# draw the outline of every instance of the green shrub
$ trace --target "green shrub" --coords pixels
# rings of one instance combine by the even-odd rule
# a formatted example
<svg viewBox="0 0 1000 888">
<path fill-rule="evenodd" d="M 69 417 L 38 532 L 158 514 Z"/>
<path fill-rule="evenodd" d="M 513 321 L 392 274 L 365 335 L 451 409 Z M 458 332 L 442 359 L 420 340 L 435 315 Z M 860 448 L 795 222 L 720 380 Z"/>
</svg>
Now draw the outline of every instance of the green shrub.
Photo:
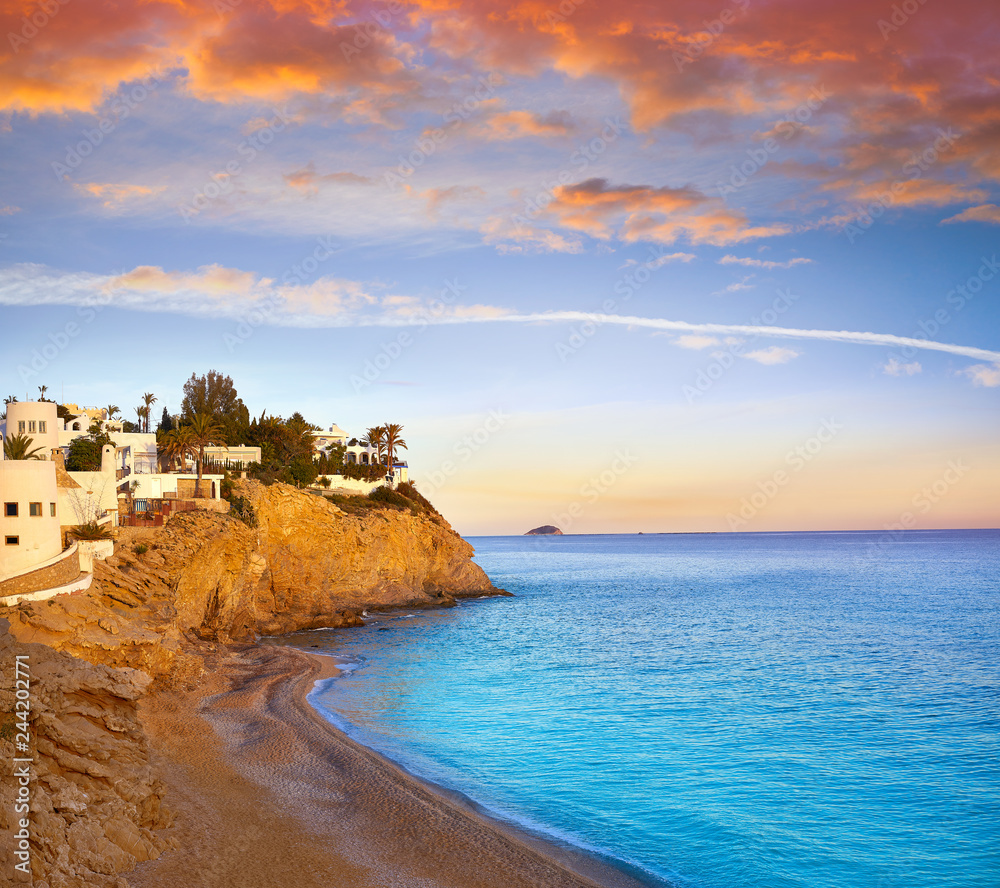
<svg viewBox="0 0 1000 888">
<path fill-rule="evenodd" d="M 139 543 L 134 546 L 134 551 L 136 555 L 143 555 L 148 551 L 149 547 L 145 544 Z"/>
<path fill-rule="evenodd" d="M 248 527 L 256 527 L 258 523 L 256 515 L 251 503 L 244 497 L 238 496 L 231 499 L 230 504 L 230 515 L 246 524 Z"/>
<path fill-rule="evenodd" d="M 439 514 L 436 509 L 427 498 L 420 493 L 412 482 L 402 482 L 396 487 L 397 492 L 423 507 L 423 509 L 434 514 Z"/>
<path fill-rule="evenodd" d="M 393 506 L 402 509 L 414 510 L 414 503 L 401 494 L 384 486 L 380 486 L 371 491 L 368 495 L 369 499 L 379 503 Z"/>
<path fill-rule="evenodd" d="M 68 531 L 68 535 L 80 541 L 89 541 L 106 540 L 114 538 L 109 528 L 94 521 L 78 525 L 73 527 Z"/>
</svg>

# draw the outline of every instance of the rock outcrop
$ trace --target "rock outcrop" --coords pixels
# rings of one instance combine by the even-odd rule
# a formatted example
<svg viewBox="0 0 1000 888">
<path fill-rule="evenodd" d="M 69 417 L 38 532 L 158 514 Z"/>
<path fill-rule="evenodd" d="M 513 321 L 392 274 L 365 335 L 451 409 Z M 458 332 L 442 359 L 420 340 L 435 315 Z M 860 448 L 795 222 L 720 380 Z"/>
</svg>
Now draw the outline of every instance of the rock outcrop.
<svg viewBox="0 0 1000 888">
<path fill-rule="evenodd" d="M 563 533 L 558 527 L 551 525 L 544 525 L 532 529 L 526 532 L 524 535 L 563 535 Z"/>
<path fill-rule="evenodd" d="M 308 628 L 359 625 L 364 609 L 451 605 L 456 598 L 506 593 L 493 587 L 485 573 L 470 560 L 474 550 L 436 512 L 417 504 L 412 509 L 357 500 L 365 507 L 351 510 L 287 486 L 245 482 L 240 492 L 253 509 L 250 525 L 230 515 L 199 511 L 178 514 L 142 546 L 119 545 L 114 556 L 95 564 L 95 582 L 86 593 L 0 608 L 0 647 L 5 685 L 0 685 L 3 713 L 13 713 L 12 649 L 29 654 L 35 692 L 32 724 L 37 741 L 36 789 L 32 807 L 32 860 L 36 886 L 122 885 L 115 875 L 159 854 L 171 841 L 159 832 L 170 820 L 161 806 L 162 790 L 150 771 L 146 740 L 137 716 L 137 701 L 149 686 L 191 686 L 203 672 L 203 654 L 268 635 Z M 14 835 L 7 796 L 9 780 L 5 782 L 0 828 L 6 838 Z M 13 757 L 12 733 L 6 720 L 0 729 L 0 751 Z"/>
<path fill-rule="evenodd" d="M 158 678 L 197 667 L 184 654 L 185 641 L 198 640 L 226 643 L 309 628 L 358 625 L 362 610 L 388 607 L 448 605 L 457 598 L 501 593 L 471 559 L 474 550 L 436 513 L 419 514 L 386 507 L 350 514 L 320 497 L 278 483 L 269 487 L 248 481 L 241 492 L 253 506 L 257 526 L 248 526 L 234 517 L 211 512 L 179 512 L 139 555 L 133 547 L 119 546 L 115 555 L 95 565 L 95 581 L 88 594 L 24 603 L 10 609 L 11 631 L 21 641 L 42 643 L 97 663 L 140 669 Z"/>
<path fill-rule="evenodd" d="M 0 713 L 0 752 L 10 768 L 24 767 L 31 776 L 25 784 L 30 795 L 30 815 L 15 809 L 20 783 L 9 774 L 0 785 L 0 852 L 13 882 L 58 888 L 125 886 L 116 874 L 131 870 L 138 862 L 156 858 L 172 841 L 161 832 L 171 818 L 162 806 L 163 784 L 152 775 L 147 740 L 137 717 L 137 701 L 151 682 L 150 675 L 134 670 L 95 665 L 39 644 L 16 645 L 27 675 L 29 741 L 28 748 L 15 750 L 15 739 L 20 739 L 15 710 L 14 642 L 6 620 L 0 620 Z M 13 870 L 20 818 L 28 818 L 29 848 L 26 860 L 31 873 Z M 11 765 L 15 758 L 30 759 L 30 764 Z"/>
</svg>

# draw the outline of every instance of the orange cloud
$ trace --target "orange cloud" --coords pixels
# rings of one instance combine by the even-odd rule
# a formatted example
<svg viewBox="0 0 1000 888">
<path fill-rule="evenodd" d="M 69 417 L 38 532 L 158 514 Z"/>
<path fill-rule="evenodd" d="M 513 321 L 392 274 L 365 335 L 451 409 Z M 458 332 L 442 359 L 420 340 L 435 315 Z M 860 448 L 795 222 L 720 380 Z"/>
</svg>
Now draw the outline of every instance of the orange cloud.
<svg viewBox="0 0 1000 888">
<path fill-rule="evenodd" d="M 151 196 L 163 192 L 167 186 L 161 186 L 153 188 L 125 183 L 89 183 L 73 185 L 76 191 L 96 197 L 101 200 L 104 208 L 113 210 L 122 208 L 125 203 L 133 199 Z"/>
<path fill-rule="evenodd" d="M 214 264 L 200 267 L 194 272 L 170 272 L 156 266 L 140 266 L 129 272 L 111 278 L 103 288 L 109 293 L 119 289 L 142 292 L 159 293 L 175 293 L 189 291 L 220 299 L 258 297 L 274 282 L 270 279 L 262 278 L 253 273 Z"/>
<path fill-rule="evenodd" d="M 321 184 L 332 183 L 350 185 L 370 185 L 374 183 L 374 179 L 350 172 L 337 172 L 321 175 L 316 173 L 315 164 L 311 163 L 304 168 L 282 176 L 284 180 L 289 186 L 310 196 L 317 194 Z"/>
<path fill-rule="evenodd" d="M 557 137 L 571 134 L 576 128 L 571 116 L 565 111 L 552 112 L 544 116 L 523 110 L 515 110 L 491 115 L 476 131 L 476 135 L 487 139 L 504 141 L 528 137 Z"/>
<path fill-rule="evenodd" d="M 265 103 L 280 103 L 298 95 L 343 96 L 355 88 L 365 89 L 383 113 L 392 106 L 394 97 L 412 93 L 418 86 L 396 53 L 399 48 L 391 31 L 370 18 L 352 19 L 342 2 L 271 0 L 244 0 L 226 13 L 197 0 L 126 0 L 113 4 L 61 3 L 40 28 L 24 17 L 38 13 L 38 4 L 0 0 L 0 30 L 16 37 L 0 49 L 0 107 L 33 113 L 95 110 L 121 84 L 149 76 L 151 72 L 186 71 L 181 80 L 191 94 L 204 101 L 237 101 L 247 99 Z"/>
<path fill-rule="evenodd" d="M 730 209 L 719 199 L 708 196 L 688 185 L 680 188 L 624 185 L 612 186 L 605 179 L 593 178 L 577 184 L 558 188 L 546 211 L 558 216 L 562 225 L 603 240 L 616 236 L 626 241 L 647 241 L 671 243 L 683 236 L 693 243 L 726 245 L 750 239 L 788 233 L 788 226 L 751 226 L 743 213 Z"/>
<path fill-rule="evenodd" d="M 397 13 L 367 0 L 243 0 L 227 12 L 204 0 L 118 0 L 113 4 L 72 1 L 37 25 L 30 23 L 39 6 L 27 0 L 0 0 L 0 27 L 9 38 L 0 50 L 0 108 L 34 114 L 95 110 L 121 85 L 157 73 L 200 101 L 281 105 L 295 100 L 297 112 L 326 117 L 333 103 L 344 120 L 369 126 L 398 127 L 404 113 L 440 109 L 469 74 L 548 75 L 613 84 L 627 107 L 631 129 L 652 134 L 685 127 L 696 113 L 716 144 L 729 144 L 734 123 L 749 118 L 765 138 L 774 119 L 790 113 L 820 84 L 832 95 L 822 120 L 797 121 L 811 140 L 829 138 L 811 174 L 845 202 L 901 177 L 900 168 L 934 142 L 937 127 L 953 128 L 962 137 L 922 173 L 922 183 L 908 186 L 900 204 L 943 205 L 952 199 L 972 201 L 975 189 L 1000 181 L 1000 78 L 996 66 L 996 29 L 979 0 L 922 5 L 902 23 L 881 24 L 894 10 L 855 0 L 772 0 L 765 2 L 698 0 L 593 2 L 537 0 L 411 0 Z M 573 129 L 569 117 L 500 110 L 467 130 L 470 137 L 500 141 L 564 135 Z M 769 175 L 793 171 L 792 158 L 769 163 Z M 717 207 L 715 230 L 730 226 Z"/>
<path fill-rule="evenodd" d="M 996 224 L 1000 224 L 1000 206 L 993 204 L 985 204 L 977 206 L 970 207 L 958 214 L 943 220 L 943 223 L 950 223 L 966 221 L 986 222 Z"/>
</svg>

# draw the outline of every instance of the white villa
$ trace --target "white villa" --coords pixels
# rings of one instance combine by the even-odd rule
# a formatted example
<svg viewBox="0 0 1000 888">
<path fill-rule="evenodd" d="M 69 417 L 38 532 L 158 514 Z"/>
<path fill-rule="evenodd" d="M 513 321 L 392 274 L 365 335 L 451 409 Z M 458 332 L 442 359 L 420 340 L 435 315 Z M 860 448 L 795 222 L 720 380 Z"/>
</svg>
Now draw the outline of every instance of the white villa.
<svg viewBox="0 0 1000 888">
<path fill-rule="evenodd" d="M 318 458 L 320 452 L 328 452 L 330 447 L 340 444 L 346 448 L 344 458 L 346 462 L 364 465 L 374 465 L 377 461 L 377 448 L 360 443 L 360 439 L 351 437 L 338 425 L 334 423 L 325 431 L 316 433 L 314 437 L 314 457 Z M 394 462 L 396 481 L 408 481 L 408 470 L 407 463 L 399 459 L 397 453 L 397 458 Z"/>
</svg>

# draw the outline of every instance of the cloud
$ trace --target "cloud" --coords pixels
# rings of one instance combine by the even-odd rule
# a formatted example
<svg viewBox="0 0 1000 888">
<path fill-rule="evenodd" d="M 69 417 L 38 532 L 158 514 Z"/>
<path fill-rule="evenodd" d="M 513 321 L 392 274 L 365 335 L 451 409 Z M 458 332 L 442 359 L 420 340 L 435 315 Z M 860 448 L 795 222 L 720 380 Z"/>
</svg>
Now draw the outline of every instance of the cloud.
<svg viewBox="0 0 1000 888">
<path fill-rule="evenodd" d="M 659 256 L 644 263 L 651 271 L 659 268 L 668 263 L 678 261 L 687 263 L 695 259 L 696 255 L 692 253 L 680 252 L 675 252 L 670 254 Z"/>
<path fill-rule="evenodd" d="M 942 224 L 971 221 L 976 222 L 983 222 L 996 224 L 1000 224 L 1000 206 L 993 204 L 983 204 L 978 206 L 970 207 L 956 215 L 943 220 Z"/>
<path fill-rule="evenodd" d="M 788 233 L 788 226 L 754 227 L 740 212 L 728 209 L 720 198 L 710 197 L 690 185 L 680 187 L 640 185 L 611 185 L 605 178 L 591 178 L 576 184 L 557 187 L 546 211 L 557 216 L 563 226 L 583 232 L 597 239 L 605 240 L 616 237 L 627 242 L 643 241 L 671 243 L 683 236 L 693 243 L 725 245 L 750 239 Z"/>
<path fill-rule="evenodd" d="M 579 253 L 583 252 L 583 245 L 579 238 L 569 237 L 548 229 L 530 225 L 516 224 L 508 217 L 495 216 L 490 218 L 479 228 L 485 243 L 494 245 L 501 254 L 526 253 L 550 253 L 554 252 Z"/>
<path fill-rule="evenodd" d="M 733 255 L 726 255 L 718 261 L 721 264 L 737 264 L 746 266 L 766 269 L 787 268 L 797 265 L 812 263 L 811 259 L 799 257 L 788 260 L 784 262 L 737 257 Z"/>
<path fill-rule="evenodd" d="M 714 292 L 712 295 L 720 295 L 727 293 L 737 292 L 748 289 L 750 289 L 754 286 L 748 282 L 753 279 L 753 275 L 747 275 L 739 281 L 731 283 L 722 289 Z"/>
<path fill-rule="evenodd" d="M 311 196 L 317 194 L 321 185 L 331 183 L 345 185 L 371 185 L 376 180 L 351 172 L 337 172 L 320 175 L 316 173 L 314 164 L 310 163 L 304 168 L 283 175 L 283 179 L 288 185 L 304 194 Z"/>
<path fill-rule="evenodd" d="M 773 365 L 786 363 L 799 356 L 800 352 L 793 349 L 772 346 L 767 348 L 746 353 L 742 357 L 766 365 Z"/>
<path fill-rule="evenodd" d="M 965 369 L 963 372 L 972 379 L 975 386 L 980 386 L 992 388 L 1000 386 L 1000 359 L 992 364 L 978 364 Z"/>
<path fill-rule="evenodd" d="M 576 125 L 571 115 L 564 111 L 557 111 L 544 115 L 522 110 L 496 112 L 475 128 L 475 135 L 490 141 L 507 141 L 529 137 L 562 137 L 572 134 L 576 129 Z"/>
<path fill-rule="evenodd" d="M 978 204 L 947 221 L 997 221 L 988 203 L 1000 178 L 1000 79 L 995 74 L 995 28 L 983 26 L 982 0 L 953 0 L 947 16 L 923 4 L 904 26 L 883 35 L 866 0 L 815 0 L 806 18 L 795 0 L 729 4 L 732 21 L 721 23 L 718 0 L 565 4 L 567 13 L 535 0 L 414 0 L 381 24 L 371 4 L 326 0 L 254 0 L 233 5 L 186 0 L 118 0 L 114 3 L 62 3 L 30 40 L 20 35 L 37 3 L 0 3 L 0 32 L 8 36 L 0 53 L 0 109 L 32 115 L 98 111 L 116 90 L 154 74 L 190 120 L 226 105 L 247 107 L 245 133 L 289 103 L 297 121 L 358 125 L 387 137 L 409 125 L 422 127 L 468 96 L 483 71 L 512 83 L 518 78 L 539 84 L 525 104 L 566 105 L 568 111 L 504 110 L 482 103 L 479 118 L 463 132 L 473 142 L 560 138 L 581 130 L 590 111 L 622 105 L 628 128 L 658 147 L 674 134 L 697 134 L 695 150 L 731 151 L 733 160 L 746 159 L 733 145 L 733 133 L 750 132 L 755 140 L 771 138 L 789 155 L 768 161 L 763 174 L 794 177 L 796 187 L 830 198 L 833 218 L 876 200 L 891 187 L 895 208 Z M 790 226 L 747 218 L 744 212 L 707 198 L 683 206 L 683 187 L 665 191 L 649 184 L 629 199 L 620 185 L 616 200 L 584 208 L 570 191 L 552 211 L 561 224 L 597 238 L 726 245 L 788 232 Z M 604 103 L 563 102 L 562 90 L 600 92 Z M 956 137 L 940 145 L 942 127 L 952 128 Z M 811 156 L 790 156 L 808 139 Z"/>
<path fill-rule="evenodd" d="M 309 284 L 279 285 L 254 273 L 216 265 L 204 266 L 192 272 L 167 271 L 156 266 L 142 266 L 127 272 L 107 275 L 59 271 L 28 263 L 0 269 L 0 305 L 19 306 L 55 305 L 104 306 L 151 312 L 173 312 L 201 316 L 241 318 L 247 311 L 265 304 L 268 323 L 281 326 L 405 326 L 419 322 L 445 325 L 468 323 L 576 323 L 581 321 L 687 334 L 806 340 L 935 351 L 987 362 L 966 370 L 977 385 L 994 386 L 1000 383 L 1000 352 L 974 347 L 874 332 L 791 328 L 740 324 L 698 323 L 659 318 L 567 311 L 515 314 L 501 307 L 485 305 L 451 306 L 443 310 L 412 296 L 384 293 L 384 285 L 326 277 Z M 781 363 L 797 355 L 790 350 L 774 346 L 744 356 L 767 363 Z"/>
<path fill-rule="evenodd" d="M 88 194 L 101 200 L 103 207 L 110 210 L 122 210 L 125 204 L 136 199 L 153 196 L 166 190 L 166 186 L 149 187 L 124 183 L 89 183 L 87 184 L 74 184 L 74 189 L 79 193 Z"/>
<path fill-rule="evenodd" d="M 772 338 L 782 338 L 929 350 L 1000 363 L 1000 352 L 974 347 L 874 332 L 791 328 L 758 325 L 707 323 L 696 323 L 668 319 L 569 311 L 554 311 L 532 314 L 509 314 L 496 320 L 511 323 L 570 322 L 589 321 L 596 324 L 607 324 L 666 331 Z"/>
<path fill-rule="evenodd" d="M 659 255 L 642 262 L 633 258 L 628 259 L 625 263 L 618 267 L 618 270 L 634 267 L 641 265 L 650 270 L 655 270 L 667 264 L 678 261 L 686 263 L 696 259 L 696 254 L 683 252 L 675 252 L 669 254 Z"/>
<path fill-rule="evenodd" d="M 0 208 L 0 215 L 12 215 L 17 213 L 21 211 L 21 208 L 16 206 L 11 205 L 7 205 Z"/>
<path fill-rule="evenodd" d="M 895 357 L 890 357 L 887 363 L 882 366 L 883 372 L 887 375 L 895 377 L 904 376 L 910 376 L 918 374 L 922 371 L 922 367 L 919 362 L 903 363 L 899 362 Z"/>
</svg>

